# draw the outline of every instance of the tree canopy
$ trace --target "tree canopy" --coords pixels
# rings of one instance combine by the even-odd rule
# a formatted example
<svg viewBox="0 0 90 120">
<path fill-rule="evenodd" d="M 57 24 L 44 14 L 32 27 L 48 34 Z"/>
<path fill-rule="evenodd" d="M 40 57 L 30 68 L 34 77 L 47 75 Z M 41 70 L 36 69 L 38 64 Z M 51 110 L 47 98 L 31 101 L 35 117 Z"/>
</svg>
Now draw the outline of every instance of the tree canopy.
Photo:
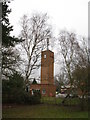
<svg viewBox="0 0 90 120">
<path fill-rule="evenodd" d="M 11 36 L 11 31 L 13 31 L 13 26 L 10 24 L 9 19 L 9 14 L 11 13 L 11 9 L 9 9 L 9 5 L 10 1 L 8 2 L 7 0 L 6 2 L 2 2 L 2 17 L 1 21 L 2 27 L 2 75 L 5 76 L 10 76 L 8 75 L 15 71 L 15 68 L 14 67 L 17 62 L 19 58 L 19 56 L 18 52 L 14 50 L 14 48 L 16 44 L 16 43 L 21 42 L 21 39 L 16 38 L 15 36 Z"/>
</svg>

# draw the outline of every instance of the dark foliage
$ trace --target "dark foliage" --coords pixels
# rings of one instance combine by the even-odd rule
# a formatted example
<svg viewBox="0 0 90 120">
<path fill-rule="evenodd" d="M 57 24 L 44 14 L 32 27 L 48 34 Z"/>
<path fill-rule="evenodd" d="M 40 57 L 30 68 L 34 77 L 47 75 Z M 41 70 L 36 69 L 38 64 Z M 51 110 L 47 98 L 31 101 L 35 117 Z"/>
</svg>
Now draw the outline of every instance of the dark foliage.
<svg viewBox="0 0 90 120">
<path fill-rule="evenodd" d="M 29 105 L 35 104 L 39 104 L 41 101 L 41 96 L 40 92 L 36 91 L 34 91 L 34 95 L 31 95 L 29 92 L 25 93 L 23 97 L 25 98 L 23 100 L 25 101 L 22 103 L 27 104 L 31 104 Z"/>
<path fill-rule="evenodd" d="M 14 73 L 12 72 L 16 69 L 13 67 L 17 62 L 19 57 L 19 53 L 18 55 L 13 49 L 15 47 L 16 43 L 18 43 L 22 41 L 22 40 L 10 35 L 11 31 L 13 31 L 13 26 L 11 25 L 10 24 L 8 15 L 11 13 L 11 9 L 9 9 L 9 5 L 10 1 L 8 3 L 8 1 L 6 2 L 2 2 L 2 17 L 1 21 L 2 27 L 2 74 L 4 77 L 8 77 L 10 75 L 8 74 Z"/>
<path fill-rule="evenodd" d="M 23 98 L 23 96 L 25 89 L 24 84 L 24 80 L 22 76 L 20 74 L 16 73 L 8 78 L 10 79 L 8 80 L 2 80 L 2 102 L 5 103 L 21 103 Z"/>
<path fill-rule="evenodd" d="M 40 103 L 40 101 L 41 97 L 40 92 L 36 91 L 34 91 L 34 95 L 33 96 L 29 93 L 31 92 L 26 92 L 25 89 L 25 84 L 24 80 L 22 76 L 16 72 L 16 73 L 9 77 L 9 80 L 3 80 L 2 83 L 2 103 L 13 103 L 28 104 L 36 104 Z"/>
<path fill-rule="evenodd" d="M 10 24 L 8 16 L 11 12 L 11 9 L 7 8 L 9 7 L 7 3 L 10 3 L 10 1 L 8 2 L 2 2 L 2 22 L 1 20 L 2 26 L 2 45 L 6 47 L 15 46 L 15 43 L 22 41 L 22 40 L 17 38 L 13 36 L 13 38 L 10 34 L 10 32 L 13 31 L 13 26 L 11 25 Z"/>
</svg>

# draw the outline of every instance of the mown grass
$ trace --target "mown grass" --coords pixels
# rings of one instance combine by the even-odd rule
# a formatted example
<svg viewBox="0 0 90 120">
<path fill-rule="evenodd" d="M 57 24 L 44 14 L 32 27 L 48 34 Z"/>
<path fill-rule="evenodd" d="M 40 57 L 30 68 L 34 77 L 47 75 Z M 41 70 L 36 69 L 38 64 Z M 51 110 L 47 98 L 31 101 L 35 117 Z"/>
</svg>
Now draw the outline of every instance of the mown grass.
<svg viewBox="0 0 90 120">
<path fill-rule="evenodd" d="M 79 109 L 75 108 L 67 107 L 52 105 L 48 105 L 42 104 L 44 105 L 40 105 L 24 106 L 17 106 L 9 108 L 3 108 L 3 118 L 88 118 L 88 112 L 86 111 L 80 111 Z"/>
<path fill-rule="evenodd" d="M 64 98 L 60 98 L 50 97 L 42 97 L 41 99 L 41 103 L 48 104 L 56 104 L 60 105 L 63 99 Z"/>
<path fill-rule="evenodd" d="M 63 100 L 64 100 L 64 98 L 60 98 L 50 97 L 42 97 L 41 99 L 41 103 L 50 104 L 52 104 L 61 105 Z M 67 98 L 65 101 L 65 105 L 72 105 L 77 106 L 75 105 L 80 105 L 81 101 L 79 98 Z M 86 98 L 84 101 L 85 105 L 89 102 L 88 101 Z"/>
<path fill-rule="evenodd" d="M 88 118 L 88 111 L 81 111 L 79 107 L 75 106 L 64 106 L 60 105 L 60 104 L 62 100 L 61 98 L 50 98 L 46 97 L 41 99 L 42 104 L 36 105 L 20 105 L 8 106 L 10 107 L 6 106 L 6 108 L 4 105 L 3 109 L 2 114 L 3 112 L 2 116 L 3 114 L 3 118 Z M 75 100 L 74 102 L 71 103 L 75 104 Z"/>
</svg>

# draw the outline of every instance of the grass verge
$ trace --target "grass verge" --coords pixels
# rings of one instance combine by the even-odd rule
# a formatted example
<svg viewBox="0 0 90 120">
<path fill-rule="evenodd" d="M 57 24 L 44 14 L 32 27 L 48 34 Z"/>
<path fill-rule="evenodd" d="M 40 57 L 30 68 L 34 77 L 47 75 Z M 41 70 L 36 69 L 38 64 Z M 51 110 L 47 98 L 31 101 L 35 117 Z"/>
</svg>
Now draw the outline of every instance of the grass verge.
<svg viewBox="0 0 90 120">
<path fill-rule="evenodd" d="M 3 105 L 3 109 L 2 113 L 4 114 L 2 114 L 3 118 L 88 118 L 88 112 L 86 111 L 80 111 L 80 109 L 73 107 L 68 107 L 56 105 L 45 104 L 42 104 L 38 105 L 23 105 L 19 106 L 21 105 L 4 106 Z"/>
</svg>

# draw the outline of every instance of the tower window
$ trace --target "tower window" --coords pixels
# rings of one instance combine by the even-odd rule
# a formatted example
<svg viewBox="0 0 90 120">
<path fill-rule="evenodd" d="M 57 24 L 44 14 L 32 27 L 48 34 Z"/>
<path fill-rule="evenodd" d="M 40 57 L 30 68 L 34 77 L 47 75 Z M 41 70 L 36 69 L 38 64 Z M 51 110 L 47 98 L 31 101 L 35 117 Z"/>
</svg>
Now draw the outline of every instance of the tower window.
<svg viewBox="0 0 90 120">
<path fill-rule="evenodd" d="M 46 90 L 44 88 L 42 91 L 42 94 L 45 94 L 46 92 Z"/>
<path fill-rule="evenodd" d="M 46 58 L 46 55 L 44 55 L 44 58 Z"/>
</svg>

